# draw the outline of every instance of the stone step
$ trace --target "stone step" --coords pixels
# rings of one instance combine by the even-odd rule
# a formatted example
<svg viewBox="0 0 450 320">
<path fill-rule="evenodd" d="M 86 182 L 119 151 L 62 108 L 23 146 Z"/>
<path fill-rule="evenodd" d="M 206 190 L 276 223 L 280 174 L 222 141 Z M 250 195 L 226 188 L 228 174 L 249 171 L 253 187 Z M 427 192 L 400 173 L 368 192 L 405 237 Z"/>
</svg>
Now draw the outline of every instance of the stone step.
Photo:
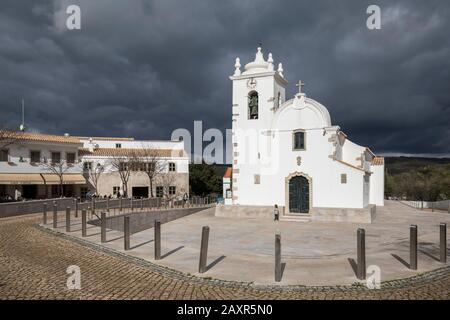
<svg viewBox="0 0 450 320">
<path fill-rule="evenodd" d="M 308 214 L 300 214 L 298 215 L 281 215 L 280 217 L 280 221 L 285 221 L 310 222 L 311 220 L 311 216 Z"/>
</svg>

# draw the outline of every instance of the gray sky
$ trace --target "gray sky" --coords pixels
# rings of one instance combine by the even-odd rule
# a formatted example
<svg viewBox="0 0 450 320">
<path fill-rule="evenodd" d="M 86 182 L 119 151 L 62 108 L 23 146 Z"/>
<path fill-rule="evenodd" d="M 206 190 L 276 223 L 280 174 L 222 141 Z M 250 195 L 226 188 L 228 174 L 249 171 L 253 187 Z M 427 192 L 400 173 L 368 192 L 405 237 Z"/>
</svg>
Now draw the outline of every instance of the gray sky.
<svg viewBox="0 0 450 320">
<path fill-rule="evenodd" d="M 192 129 L 194 120 L 203 120 L 203 129 L 214 128 L 224 129 L 231 127 L 231 84 L 228 76 L 233 73 L 235 56 L 239 56 L 243 65 L 253 59 L 257 44 L 262 41 L 265 54 L 272 52 L 276 63 L 283 62 L 285 76 L 289 82 L 288 95 L 292 96 L 297 91 L 294 84 L 299 78 L 306 82 L 305 93 L 329 108 L 333 124 L 339 125 L 352 141 L 369 147 L 377 153 L 406 154 L 450 154 L 450 1 L 393 1 L 298 1 L 220 1 L 216 0 L 104 1 L 33 1 L 1 0 L 0 5 L 0 122 L 16 127 L 20 122 L 21 97 L 25 97 L 27 126 L 32 130 L 58 134 L 124 136 L 152 139 L 169 139 L 172 131 L 178 128 Z M 66 6 L 77 3 L 81 8 L 81 30 L 70 31 L 65 28 Z M 366 28 L 366 9 L 370 3 L 381 6 L 381 30 L 371 31 Z"/>
</svg>

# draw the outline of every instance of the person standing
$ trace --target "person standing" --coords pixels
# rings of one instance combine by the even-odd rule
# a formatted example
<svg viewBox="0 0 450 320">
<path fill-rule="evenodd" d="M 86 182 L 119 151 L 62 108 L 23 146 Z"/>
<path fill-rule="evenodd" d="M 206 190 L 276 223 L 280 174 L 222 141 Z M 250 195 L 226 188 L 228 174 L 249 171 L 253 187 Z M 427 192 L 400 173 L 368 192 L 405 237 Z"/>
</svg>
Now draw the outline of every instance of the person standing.
<svg viewBox="0 0 450 320">
<path fill-rule="evenodd" d="M 278 206 L 279 205 L 275 204 L 274 209 L 274 221 L 279 221 L 279 211 Z"/>
</svg>

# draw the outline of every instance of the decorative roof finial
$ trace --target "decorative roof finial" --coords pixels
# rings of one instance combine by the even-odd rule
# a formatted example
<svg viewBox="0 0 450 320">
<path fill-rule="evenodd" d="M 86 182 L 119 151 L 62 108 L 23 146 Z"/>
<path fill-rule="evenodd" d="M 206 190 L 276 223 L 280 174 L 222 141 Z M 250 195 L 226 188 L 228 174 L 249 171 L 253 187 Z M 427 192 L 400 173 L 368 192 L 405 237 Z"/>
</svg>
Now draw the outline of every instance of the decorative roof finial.
<svg viewBox="0 0 450 320">
<path fill-rule="evenodd" d="M 269 71 L 273 71 L 274 70 L 274 66 L 273 62 L 274 62 L 272 55 L 272 53 L 269 53 L 267 63 L 268 61 L 268 69 Z"/>
<path fill-rule="evenodd" d="M 282 65 L 282 63 L 279 63 L 278 66 L 278 70 L 277 70 L 280 76 L 283 77 L 284 77 L 283 72 L 284 71 Z"/>
<path fill-rule="evenodd" d="M 234 64 L 235 69 L 234 76 L 238 76 L 241 75 L 241 71 L 240 68 L 241 66 L 239 57 L 237 57 L 235 61 L 235 66 Z"/>
</svg>

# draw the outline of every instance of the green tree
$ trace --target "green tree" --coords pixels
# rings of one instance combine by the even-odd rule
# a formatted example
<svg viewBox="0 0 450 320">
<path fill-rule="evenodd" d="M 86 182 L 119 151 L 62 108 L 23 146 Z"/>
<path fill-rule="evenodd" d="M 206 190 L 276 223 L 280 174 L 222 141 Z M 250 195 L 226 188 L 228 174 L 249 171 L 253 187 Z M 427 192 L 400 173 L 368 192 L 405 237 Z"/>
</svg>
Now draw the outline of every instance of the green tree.
<svg viewBox="0 0 450 320">
<path fill-rule="evenodd" d="M 216 174 L 213 165 L 209 165 L 205 163 L 200 164 L 190 164 L 189 173 L 189 178 L 190 192 L 192 195 L 203 196 L 214 193 L 218 194 L 222 194 L 222 177 Z"/>
</svg>

